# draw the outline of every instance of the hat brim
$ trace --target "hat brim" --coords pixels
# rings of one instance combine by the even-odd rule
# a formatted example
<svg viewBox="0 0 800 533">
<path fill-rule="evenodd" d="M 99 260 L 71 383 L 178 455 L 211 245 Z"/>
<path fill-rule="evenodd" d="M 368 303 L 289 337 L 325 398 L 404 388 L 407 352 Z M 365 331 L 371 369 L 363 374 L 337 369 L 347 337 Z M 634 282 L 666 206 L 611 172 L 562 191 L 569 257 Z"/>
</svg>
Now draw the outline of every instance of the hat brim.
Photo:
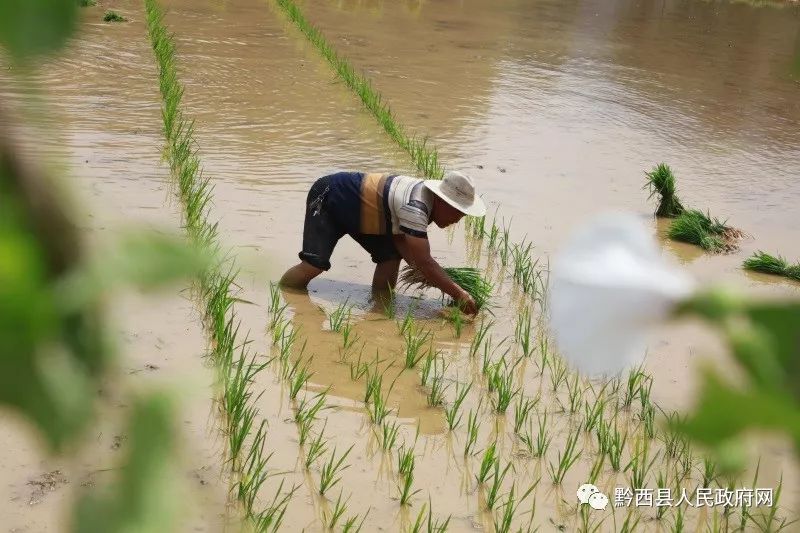
<svg viewBox="0 0 800 533">
<path fill-rule="evenodd" d="M 433 180 L 429 179 L 424 181 L 424 185 L 441 199 L 451 206 L 460 211 L 466 215 L 479 217 L 486 215 L 486 206 L 482 199 L 476 195 L 471 204 L 466 204 L 456 201 L 442 192 L 441 189 L 442 180 Z"/>
</svg>

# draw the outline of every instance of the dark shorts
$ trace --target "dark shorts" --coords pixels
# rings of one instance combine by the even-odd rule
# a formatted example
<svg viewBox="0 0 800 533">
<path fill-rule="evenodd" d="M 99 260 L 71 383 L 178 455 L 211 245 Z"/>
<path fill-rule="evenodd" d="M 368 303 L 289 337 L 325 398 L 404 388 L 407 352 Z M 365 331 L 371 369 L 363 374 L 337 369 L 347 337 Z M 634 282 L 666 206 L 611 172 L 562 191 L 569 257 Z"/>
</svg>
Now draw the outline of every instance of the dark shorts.
<svg viewBox="0 0 800 533">
<path fill-rule="evenodd" d="M 312 186 L 307 197 L 304 225 L 302 250 L 299 254 L 299 258 L 317 268 L 328 271 L 331 267 L 330 258 L 337 243 L 345 234 L 349 235 L 364 249 L 370 253 L 373 262 L 377 264 L 389 260 L 400 259 L 400 255 L 395 246 L 391 235 L 370 235 L 346 231 L 344 222 L 339 220 L 335 209 L 331 209 L 329 202 L 332 190 L 331 176 L 325 176 L 318 179 Z"/>
</svg>

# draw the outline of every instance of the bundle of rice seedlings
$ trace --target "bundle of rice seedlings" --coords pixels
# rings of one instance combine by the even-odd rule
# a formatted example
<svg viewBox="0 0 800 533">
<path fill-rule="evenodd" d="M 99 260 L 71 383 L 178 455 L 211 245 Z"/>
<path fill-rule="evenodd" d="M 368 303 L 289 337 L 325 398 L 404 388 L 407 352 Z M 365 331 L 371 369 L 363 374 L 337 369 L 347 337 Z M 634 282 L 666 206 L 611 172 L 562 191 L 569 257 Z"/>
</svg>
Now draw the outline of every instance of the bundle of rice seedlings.
<svg viewBox="0 0 800 533">
<path fill-rule="evenodd" d="M 471 295 L 479 309 L 483 307 L 489 300 L 493 287 L 482 275 L 479 269 L 470 267 L 447 267 L 443 269 L 453 281 Z M 429 288 L 433 286 L 424 278 L 421 272 L 410 265 L 406 265 L 401 272 L 398 283 L 402 286 L 421 288 Z"/>
<path fill-rule="evenodd" d="M 737 249 L 735 242 L 744 234 L 739 230 L 731 227 L 715 218 L 696 209 L 684 210 L 669 227 L 668 235 L 671 239 L 697 245 L 714 253 L 728 253 Z"/>
<path fill-rule="evenodd" d="M 650 172 L 645 172 L 647 179 L 646 187 L 650 189 L 649 199 L 658 194 L 660 198 L 658 206 L 655 212 L 656 216 L 674 218 L 686 211 L 677 196 L 674 175 L 668 165 L 660 163 Z"/>
<path fill-rule="evenodd" d="M 743 265 L 745 269 L 781 276 L 800 281 L 800 262 L 790 266 L 787 261 L 781 256 L 773 256 L 760 250 L 744 261 Z"/>
</svg>

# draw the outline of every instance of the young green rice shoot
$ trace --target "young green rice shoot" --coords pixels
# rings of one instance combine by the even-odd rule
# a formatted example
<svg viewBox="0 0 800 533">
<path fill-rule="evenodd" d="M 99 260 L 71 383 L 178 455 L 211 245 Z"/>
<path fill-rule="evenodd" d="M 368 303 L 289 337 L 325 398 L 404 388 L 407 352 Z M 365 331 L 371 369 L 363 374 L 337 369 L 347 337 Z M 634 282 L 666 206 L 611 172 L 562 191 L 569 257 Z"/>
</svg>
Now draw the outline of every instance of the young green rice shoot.
<svg viewBox="0 0 800 533">
<path fill-rule="evenodd" d="M 485 449 L 481 461 L 479 472 L 476 476 L 476 479 L 479 485 L 483 485 L 489 478 L 494 468 L 495 463 L 499 463 L 499 456 L 496 449 L 496 442 L 493 442 Z"/>
<path fill-rule="evenodd" d="M 336 526 L 336 525 L 347 510 L 347 505 L 350 499 L 350 495 L 345 501 L 342 501 L 342 491 L 340 488 L 340 492 L 334 504 L 333 510 L 329 513 L 324 513 L 323 519 L 323 523 L 326 529 L 332 531 Z"/>
<path fill-rule="evenodd" d="M 423 350 L 423 346 L 432 340 L 432 333 L 429 331 L 418 330 L 414 327 L 408 327 L 404 335 L 404 360 L 405 368 L 410 369 L 415 368 L 418 363 L 426 354 Z"/>
<path fill-rule="evenodd" d="M 581 387 L 579 375 L 575 372 L 572 379 L 568 379 L 566 380 L 568 395 L 568 412 L 572 414 L 576 413 L 583 400 L 583 391 Z"/>
<path fill-rule="evenodd" d="M 319 494 L 323 495 L 329 490 L 341 481 L 341 473 L 351 466 L 344 463 L 353 447 L 352 444 L 350 448 L 338 458 L 336 456 L 336 446 L 331 453 L 328 460 L 323 467 L 320 474 Z"/>
<path fill-rule="evenodd" d="M 470 344 L 469 353 L 470 358 L 476 357 L 478 351 L 483 345 L 489 331 L 493 324 L 493 322 L 487 322 L 482 318 L 474 336 Z"/>
<path fill-rule="evenodd" d="M 413 471 L 402 476 L 400 485 L 398 486 L 400 495 L 400 505 L 403 506 L 410 505 L 411 499 L 415 495 L 421 491 L 422 489 L 412 490 L 413 480 Z"/>
<path fill-rule="evenodd" d="M 497 392 L 492 398 L 493 409 L 498 413 L 505 413 L 513 398 L 519 394 L 519 388 L 514 387 L 513 381 L 514 377 L 513 372 L 515 365 L 508 367 L 504 359 L 493 365 L 493 369 L 489 374 L 489 389 Z"/>
<path fill-rule="evenodd" d="M 630 476 L 629 481 L 633 489 L 641 489 L 645 488 L 647 478 L 660 452 L 656 452 L 652 459 L 649 458 L 649 442 L 645 439 L 641 439 L 636 441 L 631 459 L 625 468 L 625 472 L 630 471 Z"/>
<path fill-rule="evenodd" d="M 519 504 L 527 498 L 535 489 L 538 484 L 538 479 L 530 488 L 517 499 L 515 492 L 517 488 L 513 482 L 509 492 L 506 497 L 504 502 L 501 506 L 499 516 L 495 513 L 494 518 L 494 529 L 495 533 L 510 533 L 513 519 L 516 514 Z M 531 527 L 535 512 L 535 501 L 534 501 L 529 524 L 526 531 L 537 531 L 537 529 L 532 529 Z"/>
<path fill-rule="evenodd" d="M 415 446 L 407 446 L 404 442 L 400 447 L 397 453 L 398 469 L 398 475 L 406 475 L 413 472 L 415 465 Z"/>
<path fill-rule="evenodd" d="M 381 424 L 381 428 L 380 441 L 383 451 L 387 452 L 394 448 L 400 427 L 396 420 L 390 423 L 384 419 Z"/>
<path fill-rule="evenodd" d="M 569 470 L 581 456 L 582 450 L 577 450 L 577 441 L 579 436 L 579 432 L 570 430 L 563 450 L 559 450 L 557 458 L 557 465 L 549 461 L 548 468 L 554 485 L 560 485 L 564 477 Z"/>
<path fill-rule="evenodd" d="M 409 533 L 421 533 L 424 531 L 427 533 L 446 533 L 451 517 L 450 515 L 446 520 L 442 521 L 433 518 L 432 506 L 429 500 L 428 504 L 424 504 L 417 516 L 415 522 L 409 530 Z"/>
<path fill-rule="evenodd" d="M 537 430 L 535 434 L 533 428 L 533 420 L 529 420 L 527 429 L 521 438 L 526 447 L 529 454 L 537 458 L 543 458 L 546 454 L 551 442 L 552 437 L 549 433 L 547 423 L 548 412 L 546 410 L 537 418 Z"/>
<path fill-rule="evenodd" d="M 290 387 L 290 399 L 294 400 L 299 392 L 306 384 L 310 378 L 314 373 L 310 371 L 311 358 L 310 357 L 302 367 L 300 358 L 292 365 L 286 377 L 288 378 Z"/>
<path fill-rule="evenodd" d="M 485 498 L 487 510 L 493 511 L 500 496 L 500 490 L 502 487 L 502 483 L 509 469 L 510 469 L 513 464 L 509 463 L 501 471 L 499 461 L 495 461 L 493 466 L 492 481 L 486 489 L 485 494 Z"/>
<path fill-rule="evenodd" d="M 464 453 L 465 457 L 472 455 L 476 445 L 478 436 L 478 415 L 480 407 L 476 410 L 470 410 L 468 414 L 467 429 L 467 438 L 465 442 Z"/>
<path fill-rule="evenodd" d="M 330 330 L 339 333 L 344 325 L 347 324 L 351 317 L 352 306 L 348 304 L 348 300 L 336 307 L 334 311 L 329 314 L 328 321 Z"/>
<path fill-rule="evenodd" d="M 445 417 L 449 430 L 452 431 L 456 429 L 461 422 L 463 415 L 461 411 L 461 407 L 473 384 L 472 382 L 463 384 L 463 387 L 456 381 L 455 398 L 449 405 L 445 407 Z"/>
<path fill-rule="evenodd" d="M 327 419 L 321 431 L 310 441 L 304 464 L 306 470 L 310 469 L 311 465 L 327 451 L 327 440 L 324 435 L 327 422 Z"/>
<path fill-rule="evenodd" d="M 540 400 L 540 396 L 533 399 L 526 398 L 522 395 L 518 395 L 514 408 L 514 433 L 518 435 L 521 433 L 523 427 L 525 426 L 530 414 Z"/>
<path fill-rule="evenodd" d="M 526 357 L 530 357 L 533 352 L 533 348 L 531 340 L 531 313 L 530 306 L 526 305 L 519 316 L 518 316 L 515 328 L 515 341 L 519 344 L 523 354 Z"/>
<path fill-rule="evenodd" d="M 454 307 L 449 307 L 446 313 L 446 317 L 447 319 L 453 327 L 455 337 L 460 338 L 463 329 L 464 323 L 464 314 L 460 307 L 456 306 L 452 306 Z"/>
</svg>

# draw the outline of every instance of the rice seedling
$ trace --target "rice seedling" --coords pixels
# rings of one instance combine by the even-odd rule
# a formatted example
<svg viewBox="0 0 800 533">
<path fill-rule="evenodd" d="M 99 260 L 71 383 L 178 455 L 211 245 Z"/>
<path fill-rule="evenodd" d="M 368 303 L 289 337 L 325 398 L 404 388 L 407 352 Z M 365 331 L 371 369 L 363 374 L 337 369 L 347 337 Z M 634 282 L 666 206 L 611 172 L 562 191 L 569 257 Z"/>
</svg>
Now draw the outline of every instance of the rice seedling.
<svg viewBox="0 0 800 533">
<path fill-rule="evenodd" d="M 300 487 L 300 485 L 295 485 L 287 492 L 283 493 L 284 480 L 282 480 L 273 497 L 264 510 L 257 512 L 249 512 L 247 517 L 251 520 L 256 531 L 268 532 L 275 533 L 280 530 L 288 505 L 295 493 Z"/>
<path fill-rule="evenodd" d="M 781 276 L 800 281 L 800 262 L 790 265 L 782 256 L 773 256 L 760 250 L 744 261 L 743 265 L 745 269 L 769 274 Z"/>
<path fill-rule="evenodd" d="M 651 405 L 647 405 L 644 409 L 640 415 L 645 436 L 650 439 L 653 439 L 655 436 L 655 407 Z"/>
<path fill-rule="evenodd" d="M 359 533 L 363 527 L 363 525 L 371 510 L 370 507 L 365 514 L 361 516 L 357 514 L 347 520 L 343 525 L 342 529 L 342 533 Z"/>
<path fill-rule="evenodd" d="M 549 338 L 545 333 L 540 332 L 538 339 L 538 348 L 540 356 L 540 375 L 543 375 L 544 369 L 550 365 L 549 344 Z"/>
<path fill-rule="evenodd" d="M 497 208 L 492 220 L 492 224 L 489 230 L 488 235 L 489 239 L 488 243 L 488 247 L 490 250 L 494 250 L 499 234 L 500 227 L 496 224 L 497 212 Z"/>
<path fill-rule="evenodd" d="M 680 433 L 671 429 L 675 427 L 684 420 L 682 416 L 678 411 L 674 411 L 668 414 L 664 413 L 667 419 L 667 422 L 662 430 L 661 435 L 665 448 L 666 456 L 673 458 L 679 458 L 689 446 L 688 440 Z"/>
<path fill-rule="evenodd" d="M 513 398 L 519 394 L 519 388 L 515 388 L 513 384 L 514 377 L 513 372 L 515 365 L 508 367 L 504 360 L 493 365 L 493 369 L 489 374 L 488 382 L 490 391 L 493 390 L 497 393 L 492 398 L 493 409 L 498 413 L 505 413 Z"/>
<path fill-rule="evenodd" d="M 433 518 L 432 505 L 429 500 L 428 504 L 423 504 L 422 508 L 418 514 L 415 522 L 409 530 L 410 533 L 420 533 L 424 531 L 427 533 L 445 533 L 449 525 L 452 516 L 448 516 L 446 520 L 442 521 Z"/>
<path fill-rule="evenodd" d="M 559 485 L 568 471 L 575 463 L 581 455 L 582 450 L 576 450 L 577 442 L 579 436 L 579 432 L 570 430 L 563 450 L 559 451 L 557 457 L 557 465 L 551 462 L 548 463 L 548 468 L 554 485 Z"/>
<path fill-rule="evenodd" d="M 299 330 L 294 328 L 284 327 L 280 338 L 278 342 L 279 354 L 279 360 L 282 367 L 287 367 L 292 348 L 299 337 Z"/>
<path fill-rule="evenodd" d="M 404 360 L 405 368 L 410 369 L 416 368 L 417 363 L 426 355 L 422 348 L 428 341 L 432 341 L 432 334 L 430 331 L 416 330 L 416 328 L 411 327 L 406 329 L 404 336 Z"/>
<path fill-rule="evenodd" d="M 339 333 L 342 329 L 344 325 L 348 323 L 351 317 L 352 306 L 348 305 L 347 300 L 335 308 L 336 309 L 328 315 L 328 321 L 330 330 Z"/>
<path fill-rule="evenodd" d="M 282 319 L 285 312 L 288 307 L 288 303 L 281 305 L 280 290 L 279 285 L 274 282 L 270 282 L 269 287 L 270 300 L 268 310 L 268 316 L 271 318 L 268 326 L 268 331 L 273 331 L 278 324 L 278 322 Z"/>
<path fill-rule="evenodd" d="M 395 288 L 391 286 L 388 286 L 387 291 L 385 295 L 383 295 L 383 300 L 382 302 L 384 314 L 388 319 L 394 320 L 396 316 L 397 312 L 397 294 Z"/>
<path fill-rule="evenodd" d="M 525 306 L 517 319 L 515 327 L 515 340 L 520 346 L 524 357 L 529 357 L 533 352 L 533 347 L 531 341 L 531 311 L 529 306 Z"/>
<path fill-rule="evenodd" d="M 635 508 L 630 508 L 626 514 L 625 519 L 621 525 L 620 530 L 619 528 L 620 533 L 633 533 L 638 525 L 641 519 L 641 515 L 637 514 Z"/>
<path fill-rule="evenodd" d="M 685 211 L 683 206 L 677 196 L 674 174 L 668 165 L 660 163 L 649 172 L 644 172 L 647 179 L 645 187 L 650 189 L 649 199 L 658 195 L 659 201 L 655 214 L 656 216 L 673 218 L 678 216 Z"/>
<path fill-rule="evenodd" d="M 625 408 L 630 407 L 632 403 L 635 399 L 640 397 L 643 388 L 648 381 L 652 381 L 652 379 L 643 372 L 641 367 L 635 367 L 628 373 L 627 384 L 621 403 L 621 407 Z"/>
<path fill-rule="evenodd" d="M 411 499 L 415 495 L 421 491 L 422 489 L 412 490 L 413 480 L 413 471 L 401 477 L 401 482 L 398 486 L 400 497 L 400 505 L 403 506 L 410 505 Z"/>
<path fill-rule="evenodd" d="M 517 499 L 515 492 L 517 487 L 513 483 L 509 492 L 506 497 L 504 502 L 501 506 L 501 512 L 493 517 L 494 529 L 496 533 L 509 533 L 511 530 L 511 526 L 513 519 L 516 514 L 519 504 L 527 498 L 535 489 L 538 484 L 538 479 L 530 488 Z M 533 517 L 535 513 L 535 500 L 531 514 L 531 522 L 526 531 L 533 532 L 539 529 L 531 529 Z"/>
<path fill-rule="evenodd" d="M 340 492 L 334 504 L 333 510 L 328 513 L 324 513 L 322 522 L 325 528 L 329 530 L 333 530 L 346 511 L 351 495 L 344 501 L 342 501 L 342 491 L 340 488 Z"/>
<path fill-rule="evenodd" d="M 380 441 L 383 451 L 387 452 L 394 448 L 399 430 L 400 426 L 395 422 L 388 423 L 385 419 L 381 424 L 381 428 Z"/>
<path fill-rule="evenodd" d="M 551 443 L 552 437 L 549 433 L 547 424 L 548 412 L 545 410 L 543 414 L 538 417 L 537 424 L 538 429 L 534 437 L 532 420 L 529 423 L 523 442 L 526 444 L 527 450 L 533 457 L 542 458 L 544 457 Z"/>
<path fill-rule="evenodd" d="M 496 442 L 493 442 L 484 450 L 478 474 L 476 474 L 476 479 L 479 485 L 483 485 L 489 478 L 491 474 L 495 464 L 499 462 L 499 456 L 496 449 Z"/>
<path fill-rule="evenodd" d="M 685 514 L 685 508 L 681 506 L 678 506 L 674 516 L 672 524 L 670 526 L 670 533 L 683 533 L 685 526 L 684 522 Z"/>
<path fill-rule="evenodd" d="M 311 358 L 309 358 L 303 366 L 300 366 L 301 360 L 299 359 L 291 366 L 291 370 L 286 374 L 290 384 L 289 396 L 291 400 L 296 399 L 298 393 L 303 388 L 314 373 L 310 371 Z"/>
<path fill-rule="evenodd" d="M 420 383 L 423 387 L 427 386 L 431 375 L 435 375 L 437 373 L 436 368 L 438 366 L 440 359 L 440 352 L 429 349 L 426 353 L 420 372 Z"/>
<path fill-rule="evenodd" d="M 359 336 L 353 333 L 353 324 L 350 322 L 345 323 L 341 329 L 343 344 L 343 350 L 345 353 L 352 348 L 353 345 L 360 340 Z"/>
<path fill-rule="evenodd" d="M 533 399 L 528 399 L 521 395 L 519 395 L 515 404 L 514 411 L 514 433 L 518 435 L 521 433 L 523 427 L 526 423 L 532 410 L 534 409 L 540 400 L 539 396 Z"/>
<path fill-rule="evenodd" d="M 605 398 L 600 398 L 593 402 L 584 401 L 584 412 L 583 427 L 584 431 L 589 432 L 595 431 L 602 419 L 605 408 L 605 404 L 608 400 Z"/>
<path fill-rule="evenodd" d="M 479 269 L 471 267 L 445 267 L 444 270 L 451 279 L 471 296 L 479 309 L 483 308 L 488 302 L 491 296 L 493 288 L 492 284 L 484 278 Z M 420 271 L 409 265 L 408 265 L 400 272 L 399 285 L 408 287 L 412 287 L 425 289 L 433 287 L 424 277 Z"/>
<path fill-rule="evenodd" d="M 336 457 L 336 446 L 332 452 L 328 460 L 323 467 L 320 474 L 319 494 L 323 495 L 329 490 L 341 481 L 341 473 L 351 466 L 348 464 L 344 464 L 344 462 L 351 451 L 353 447 L 351 444 L 350 448 L 339 457 Z"/>
<path fill-rule="evenodd" d="M 703 457 L 701 474 L 702 478 L 701 486 L 704 488 L 710 487 L 712 482 L 716 480 L 718 476 L 717 468 L 717 464 L 712 460 L 708 457 Z"/>
<path fill-rule="evenodd" d="M 317 394 L 311 398 L 303 398 L 300 403 L 295 413 L 294 420 L 298 424 L 300 446 L 304 445 L 309 434 L 313 422 L 320 411 L 325 408 L 325 403 L 327 390 Z"/>
<path fill-rule="evenodd" d="M 482 319 L 470 344 L 469 353 L 470 358 L 476 357 L 478 351 L 483 345 L 489 331 L 493 324 L 493 322 L 486 322 Z"/>
<path fill-rule="evenodd" d="M 621 460 L 623 451 L 628 437 L 628 433 L 621 434 L 618 430 L 615 423 L 614 428 L 607 433 L 608 440 L 605 446 L 607 450 L 607 454 L 612 468 L 615 472 L 619 472 L 621 467 Z"/>
<path fill-rule="evenodd" d="M 317 434 L 315 438 L 310 441 L 304 464 L 306 470 L 310 469 L 311 465 L 327 451 L 327 440 L 324 435 L 327 422 L 326 420 L 321 431 Z"/>
<path fill-rule="evenodd" d="M 602 525 L 602 521 L 594 522 L 592 520 L 592 515 L 587 505 L 583 505 L 579 507 L 580 526 L 579 524 L 578 529 L 579 533 L 596 533 Z"/>
<path fill-rule="evenodd" d="M 659 471 L 656 478 L 656 520 L 662 520 L 667 510 L 671 506 L 664 504 L 659 504 L 658 500 L 660 495 L 666 493 L 667 497 L 670 493 L 666 475 L 664 471 Z"/>
<path fill-rule="evenodd" d="M 568 369 L 565 362 L 559 357 L 557 356 L 550 359 L 550 379 L 552 391 L 557 392 L 561 384 L 562 383 L 566 382 Z"/>
<path fill-rule="evenodd" d="M 112 10 L 109 10 L 105 12 L 103 19 L 106 22 L 124 22 L 128 19 L 117 12 Z"/>
<path fill-rule="evenodd" d="M 407 331 L 415 326 L 415 321 L 413 315 L 413 307 L 409 306 L 403 318 L 403 320 L 398 322 L 398 331 L 401 336 L 405 336 Z"/>
<path fill-rule="evenodd" d="M 454 331 L 454 335 L 456 338 L 460 338 L 463 329 L 464 323 L 464 313 L 459 306 L 449 307 L 447 312 L 446 317 L 453 327 Z"/>
<path fill-rule="evenodd" d="M 507 464 L 504 469 L 500 470 L 500 465 L 499 461 L 495 461 L 493 466 L 492 481 L 490 485 L 486 488 L 485 495 L 487 510 L 493 511 L 497 503 L 500 496 L 500 490 L 502 487 L 502 482 L 512 465 L 511 462 Z"/>
<path fill-rule="evenodd" d="M 625 467 L 625 472 L 630 471 L 630 484 L 633 489 L 644 489 L 646 480 L 654 464 L 658 457 L 660 452 L 656 452 L 652 459 L 649 458 L 649 444 L 647 440 L 637 440 L 634 446 L 634 451 L 629 462 Z"/>
<path fill-rule="evenodd" d="M 470 410 L 468 414 L 467 431 L 467 439 L 465 442 L 464 453 L 464 457 L 472 455 L 478 436 L 478 413 L 480 409 L 480 405 L 476 411 Z"/>
<path fill-rule="evenodd" d="M 596 484 L 600 475 L 602 472 L 605 461 L 606 456 L 602 453 L 598 453 L 591 467 L 588 482 L 592 484 Z"/>
<path fill-rule="evenodd" d="M 683 212 L 673 221 L 668 231 L 668 237 L 674 240 L 696 245 L 713 253 L 726 253 L 734 251 L 738 248 L 735 243 L 743 234 L 740 230 L 733 228 L 716 218 L 695 209 L 691 209 Z"/>
<path fill-rule="evenodd" d="M 438 407 L 444 404 L 445 391 L 450 387 L 444 383 L 444 375 L 434 375 L 431 380 L 429 390 L 426 396 L 427 405 L 430 407 Z"/>
<path fill-rule="evenodd" d="M 579 377 L 577 373 L 575 373 L 572 380 L 568 379 L 566 380 L 568 395 L 568 412 L 572 414 L 576 413 L 583 400 L 583 391 L 580 385 Z"/>
<path fill-rule="evenodd" d="M 457 381 L 455 391 L 455 398 L 449 405 L 445 407 L 445 417 L 449 430 L 452 431 L 456 429 L 462 420 L 463 414 L 461 411 L 461 406 L 467 395 L 472 387 L 473 383 L 466 383 L 461 386 L 460 387 Z"/>
<path fill-rule="evenodd" d="M 397 457 L 398 463 L 398 475 L 407 475 L 414 471 L 415 464 L 415 446 L 409 446 L 408 448 L 404 442 L 399 448 Z"/>
</svg>

